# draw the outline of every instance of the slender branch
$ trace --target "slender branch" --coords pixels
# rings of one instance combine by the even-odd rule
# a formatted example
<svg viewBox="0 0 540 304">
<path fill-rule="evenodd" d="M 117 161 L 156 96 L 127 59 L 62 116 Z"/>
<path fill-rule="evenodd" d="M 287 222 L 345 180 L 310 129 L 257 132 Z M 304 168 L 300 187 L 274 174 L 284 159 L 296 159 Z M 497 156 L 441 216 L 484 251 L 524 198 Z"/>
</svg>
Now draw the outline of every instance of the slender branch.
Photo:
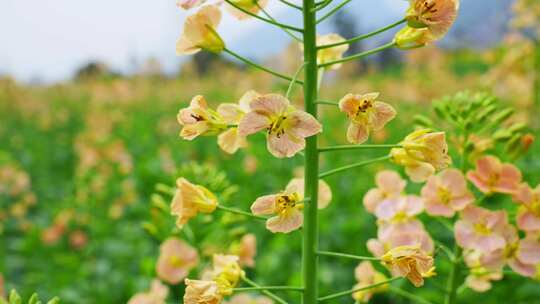
<svg viewBox="0 0 540 304">
<path fill-rule="evenodd" d="M 395 277 L 388 280 L 374 284 L 366 286 L 359 288 L 348 290 L 325 296 L 317 299 L 319 302 L 333 299 L 348 295 L 353 294 L 357 292 L 374 288 L 379 286 L 388 284 L 389 283 L 403 278 L 399 277 Z"/>
<path fill-rule="evenodd" d="M 279 26 L 280 28 L 281 29 L 292 38 L 297 41 L 299 42 L 303 42 L 301 38 L 294 35 L 291 31 L 286 28 Z M 256 4 L 260 10 L 271 20 L 275 22 L 277 22 L 277 20 L 270 15 L 258 2 Z"/>
<path fill-rule="evenodd" d="M 363 52 L 353 55 L 336 60 L 320 64 L 319 67 L 327 67 L 332 65 L 341 63 L 358 59 L 383 51 L 383 50 L 391 48 L 395 46 L 395 42 L 391 42 L 374 49 Z"/>
<path fill-rule="evenodd" d="M 354 164 L 348 165 L 331 170 L 324 172 L 319 174 L 319 178 L 325 178 L 332 175 L 351 169 L 368 165 L 377 162 L 387 160 L 391 158 L 391 156 L 387 155 L 385 156 L 365 161 L 359 162 Z"/>
<path fill-rule="evenodd" d="M 274 25 L 302 33 L 303 31 L 302 29 L 289 25 L 267 19 L 249 11 L 241 7 L 234 3 L 229 0 L 225 0 L 225 2 L 246 14 L 265 22 Z"/>
<path fill-rule="evenodd" d="M 455 259 L 454 255 L 451 250 L 447 246 L 440 242 L 436 240 L 435 239 L 435 243 L 436 243 L 439 249 L 440 247 L 443 251 L 445 253 L 452 263 L 456 260 Z"/>
<path fill-rule="evenodd" d="M 304 62 L 297 70 L 294 75 L 289 85 L 285 96 L 287 99 L 289 98 L 291 93 L 292 93 L 293 87 L 296 81 L 304 67 L 305 67 L 306 63 Z"/>
<path fill-rule="evenodd" d="M 451 223 L 450 223 L 444 219 L 440 217 L 437 216 L 433 217 L 433 218 L 443 226 L 450 232 L 453 234 L 454 233 L 454 229 Z"/>
<path fill-rule="evenodd" d="M 287 302 L 278 296 L 271 292 L 267 290 L 261 290 L 261 293 L 271 298 L 277 302 L 281 304 L 288 304 Z M 259 285 L 253 281 L 244 276 L 243 275 L 242 279 L 245 283 L 253 287 L 257 288 L 261 288 L 262 286 Z"/>
<path fill-rule="evenodd" d="M 304 9 L 301 6 L 297 5 L 286 0 L 278 0 L 281 2 L 286 5 L 290 6 L 291 7 L 299 10 L 301 11 Z"/>
<path fill-rule="evenodd" d="M 245 63 L 275 76 L 289 81 L 293 81 L 294 80 L 290 77 L 260 65 L 246 58 L 241 56 L 230 50 L 226 48 L 223 50 L 230 55 Z M 299 80 L 296 80 L 295 83 L 299 84 L 303 84 L 303 82 Z"/>
<path fill-rule="evenodd" d="M 433 304 L 433 303 L 419 296 L 417 296 L 413 294 L 402 289 L 391 286 L 389 286 L 389 290 L 394 293 L 401 296 L 409 299 L 413 301 L 413 303 L 429 304 Z"/>
<path fill-rule="evenodd" d="M 267 220 L 267 218 L 260 216 L 258 216 L 248 212 L 232 208 L 226 207 L 221 205 L 217 205 L 217 209 L 218 209 L 232 213 L 233 213 L 250 217 L 260 220 Z"/>
<path fill-rule="evenodd" d="M 335 106 L 339 106 L 339 103 L 331 101 L 319 100 L 314 103 L 318 104 L 329 105 Z"/>
<path fill-rule="evenodd" d="M 324 0 L 316 4 L 315 9 L 315 11 L 318 11 L 323 9 L 332 3 L 333 0 Z"/>
<path fill-rule="evenodd" d="M 317 47 L 319 50 L 322 49 L 330 48 L 338 46 L 345 44 L 349 44 L 369 38 L 378 34 L 386 31 L 402 24 L 406 22 L 406 19 L 402 19 L 398 21 L 389 25 L 373 31 L 369 33 L 358 36 L 347 40 L 330 44 L 322 45 Z"/>
<path fill-rule="evenodd" d="M 399 144 L 374 144 L 372 145 L 364 144 L 362 145 L 342 145 L 332 146 L 320 148 L 317 150 L 320 152 L 343 151 L 344 150 L 357 150 L 362 149 L 360 150 L 369 149 L 379 149 L 398 148 L 402 146 Z"/>
<path fill-rule="evenodd" d="M 316 21 L 316 24 L 318 24 L 322 22 L 333 15 L 337 12 L 343 7 L 347 4 L 353 0 L 344 0 L 343 2 L 339 4 L 331 10 L 326 14 Z"/>
<path fill-rule="evenodd" d="M 321 256 L 329 256 L 346 258 L 350 259 L 361 260 L 372 260 L 379 261 L 380 259 L 375 257 L 361 256 L 354 255 L 342 253 L 325 251 L 318 251 L 317 254 Z"/>
<path fill-rule="evenodd" d="M 259 291 L 267 290 L 288 291 L 297 291 L 302 292 L 304 289 L 301 287 L 281 286 L 261 286 L 257 287 L 252 287 L 234 288 L 233 290 L 234 292 L 249 291 Z"/>
</svg>

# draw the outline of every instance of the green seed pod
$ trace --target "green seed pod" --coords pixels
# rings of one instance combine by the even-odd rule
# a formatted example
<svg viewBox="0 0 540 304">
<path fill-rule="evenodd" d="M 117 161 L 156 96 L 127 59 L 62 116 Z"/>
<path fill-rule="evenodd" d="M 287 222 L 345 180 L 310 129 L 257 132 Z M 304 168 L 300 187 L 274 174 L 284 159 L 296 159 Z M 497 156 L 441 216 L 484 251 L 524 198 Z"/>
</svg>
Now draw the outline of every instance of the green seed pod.
<svg viewBox="0 0 540 304">
<path fill-rule="evenodd" d="M 527 124 L 523 123 L 524 122 L 520 122 L 512 125 L 507 129 L 512 133 L 523 131 L 527 128 Z"/>
<path fill-rule="evenodd" d="M 509 140 L 512 136 L 512 132 L 511 132 L 507 129 L 499 129 L 493 134 L 492 138 L 496 141 L 502 142 L 505 141 Z"/>
<path fill-rule="evenodd" d="M 12 304 L 22 304 L 22 300 L 20 296 L 17 292 L 16 290 L 12 289 L 10 293 L 9 299 L 9 303 Z"/>
<path fill-rule="evenodd" d="M 148 233 L 153 236 L 156 237 L 160 236 L 159 235 L 157 227 L 152 223 L 148 222 L 144 222 L 142 225 L 143 229 Z"/>
<path fill-rule="evenodd" d="M 493 116 L 492 123 L 495 125 L 497 125 L 503 122 L 515 113 L 514 109 L 508 108 L 506 109 L 505 109 Z"/>
<path fill-rule="evenodd" d="M 28 304 L 38 304 L 40 302 L 39 299 L 38 295 L 35 292 L 31 297 L 28 302 Z"/>
<path fill-rule="evenodd" d="M 422 127 L 430 128 L 433 126 L 433 122 L 427 117 L 423 115 L 416 115 L 413 117 L 413 121 L 418 125 Z"/>
<path fill-rule="evenodd" d="M 482 122 L 486 120 L 488 116 L 489 116 L 497 110 L 497 107 L 494 105 L 490 105 L 483 109 L 475 118 L 476 121 L 478 122 Z"/>
<path fill-rule="evenodd" d="M 60 299 L 58 297 L 54 297 L 54 298 L 48 301 L 47 304 L 58 304 L 60 303 Z"/>
<path fill-rule="evenodd" d="M 515 156 L 516 156 L 519 154 L 521 146 L 520 144 L 521 142 L 520 140 L 522 136 L 521 134 L 514 134 L 509 140 L 507 143 L 505 148 L 506 152 Z"/>
</svg>

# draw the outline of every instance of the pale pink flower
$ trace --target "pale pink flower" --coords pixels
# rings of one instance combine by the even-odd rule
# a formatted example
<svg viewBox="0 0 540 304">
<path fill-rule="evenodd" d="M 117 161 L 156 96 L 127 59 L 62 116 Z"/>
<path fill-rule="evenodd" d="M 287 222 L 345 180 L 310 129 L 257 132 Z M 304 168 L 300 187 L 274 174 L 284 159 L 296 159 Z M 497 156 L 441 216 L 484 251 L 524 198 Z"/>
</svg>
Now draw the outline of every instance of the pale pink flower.
<svg viewBox="0 0 540 304">
<path fill-rule="evenodd" d="M 406 18 L 410 27 L 417 28 L 427 28 L 434 36 L 439 37 L 443 36 L 448 30 L 454 22 L 457 16 L 457 12 L 459 8 L 459 0 L 410 0 L 410 6 L 406 13 Z"/>
<path fill-rule="evenodd" d="M 475 291 L 480 293 L 485 292 L 491 289 L 492 285 L 491 281 L 497 281 L 502 279 L 503 275 L 501 271 L 492 271 L 484 269 L 479 268 L 471 271 L 469 275 L 466 277 L 465 282 L 466 286 Z"/>
<path fill-rule="evenodd" d="M 461 218 L 455 223 L 455 237 L 457 242 L 461 247 L 469 249 L 475 249 L 485 253 L 488 253 L 505 247 L 506 243 L 504 236 L 505 230 L 508 226 L 507 216 L 506 211 L 493 211 L 472 205 L 468 205 L 461 213 Z"/>
<path fill-rule="evenodd" d="M 350 122 L 347 133 L 347 138 L 350 143 L 362 144 L 368 139 L 369 135 L 372 131 L 380 131 L 385 125 L 385 124 L 394 118 L 396 114 L 396 112 L 393 107 L 386 103 L 376 100 L 380 93 L 369 93 L 364 95 L 354 94 L 348 94 L 340 100 L 339 105 L 340 111 L 346 113 L 350 120 Z"/>
<path fill-rule="evenodd" d="M 264 9 L 268 3 L 268 0 L 260 0 L 256 1 L 250 0 L 231 0 L 232 3 L 241 8 L 254 14 L 258 14 L 261 9 Z M 252 17 L 250 15 L 243 12 L 229 3 L 225 3 L 227 11 L 233 15 L 233 16 L 239 20 L 244 20 Z"/>
<path fill-rule="evenodd" d="M 218 284 L 214 281 L 198 280 L 194 280 L 186 279 L 185 281 L 186 287 L 184 297 L 184 304 L 218 304 L 222 302 L 223 296 L 219 291 Z"/>
<path fill-rule="evenodd" d="M 177 6 L 181 8 L 186 10 L 202 5 L 207 0 L 178 0 L 177 2 Z"/>
<path fill-rule="evenodd" d="M 381 227 L 378 232 L 378 239 L 370 239 L 367 243 L 368 250 L 376 257 L 380 257 L 390 250 L 397 247 L 404 246 L 415 246 L 420 247 L 421 250 L 427 253 L 432 254 L 434 250 L 434 243 L 431 237 L 425 230 L 421 222 L 417 220 L 405 224 L 389 225 L 386 227 Z"/>
<path fill-rule="evenodd" d="M 436 176 L 430 176 L 421 191 L 422 197 L 425 204 L 426 212 L 431 215 L 436 216 L 452 217 L 456 211 L 460 211 L 470 204 L 474 201 L 474 197 L 468 189 L 466 180 L 462 173 L 456 169 L 446 169 Z"/>
<path fill-rule="evenodd" d="M 245 235 L 242 237 L 239 245 L 238 252 L 239 261 L 240 265 L 244 265 L 250 267 L 255 267 L 255 261 L 254 259 L 256 255 L 257 250 L 256 237 L 255 235 L 250 233 Z"/>
<path fill-rule="evenodd" d="M 534 190 L 527 184 L 522 184 L 519 188 L 514 195 L 514 200 L 520 203 L 520 208 L 518 212 L 517 219 L 517 224 L 520 229 L 526 231 L 540 231 L 540 183 Z"/>
<path fill-rule="evenodd" d="M 171 203 L 170 210 L 171 208 L 171 214 L 177 217 L 176 225 L 180 228 L 199 213 L 212 213 L 216 208 L 218 203 L 215 195 L 206 188 L 200 185 L 196 185 L 191 183 L 184 178 L 178 178 L 176 182 L 177 189 Z"/>
<path fill-rule="evenodd" d="M 434 275 L 434 264 L 433 257 L 424 252 L 417 246 L 401 246 L 392 249 L 382 256 L 381 260 L 384 265 L 389 268 L 393 275 L 407 278 L 412 283 L 417 287 L 423 286 L 425 277 L 430 277 Z"/>
<path fill-rule="evenodd" d="M 380 221 L 386 222 L 397 223 L 407 221 L 413 218 L 424 210 L 424 205 L 422 200 L 420 197 L 413 195 L 405 195 L 401 196 L 394 200 L 386 200 L 382 202 L 377 206 L 375 210 L 375 214 Z"/>
<path fill-rule="evenodd" d="M 368 286 L 386 281 L 387 279 L 385 275 L 375 270 L 372 264 L 367 261 L 362 261 L 355 269 L 355 276 L 357 283 L 353 288 L 353 290 L 362 288 Z M 363 303 L 367 303 L 372 297 L 376 293 L 383 292 L 387 289 L 387 285 L 382 285 L 377 287 L 365 290 L 358 291 L 352 294 L 353 299 L 358 302 Z"/>
<path fill-rule="evenodd" d="M 200 95 L 196 95 L 191 101 L 189 107 L 180 110 L 177 116 L 178 123 L 183 126 L 179 136 L 186 140 L 192 140 L 198 136 L 209 135 L 215 135 L 226 129 L 226 123 L 218 113 L 208 108 L 207 103 L 204 97 Z"/>
<path fill-rule="evenodd" d="M 305 138 L 316 134 L 322 132 L 322 126 L 314 117 L 307 113 L 296 109 L 292 106 L 287 98 L 277 94 L 271 94 L 258 97 L 250 104 L 251 111 L 244 116 L 240 122 L 239 127 L 239 132 L 240 136 L 247 136 L 262 130 L 266 130 L 267 134 L 267 147 L 271 154 L 280 158 L 293 156 L 297 153 L 305 148 Z"/>
<path fill-rule="evenodd" d="M 511 194 L 518 190 L 522 177 L 521 172 L 514 165 L 507 163 L 501 163 L 499 159 L 493 156 L 486 156 L 476 161 L 476 170 L 467 172 L 467 178 L 482 192 L 488 194 L 497 192 Z"/>
<path fill-rule="evenodd" d="M 156 272 L 159 278 L 168 283 L 173 285 L 177 284 L 187 277 L 189 271 L 197 265 L 199 260 L 196 249 L 192 247 L 184 241 L 178 238 L 170 237 L 163 242 L 160 246 L 160 254 L 156 266 Z"/>
<path fill-rule="evenodd" d="M 265 296 L 253 296 L 249 294 L 243 293 L 242 294 L 238 294 L 230 298 L 230 300 L 223 303 L 228 304 L 273 304 L 274 302 L 269 298 Z"/>
<path fill-rule="evenodd" d="M 377 188 L 370 189 L 364 196 L 363 201 L 365 207 L 368 212 L 374 213 L 376 209 L 379 204 L 386 200 L 397 200 L 405 189 L 406 183 L 397 172 L 386 170 L 376 173 L 375 181 Z"/>
<path fill-rule="evenodd" d="M 268 195 L 260 197 L 252 204 L 251 209 L 252 213 L 256 215 L 267 215 L 272 214 L 276 215 L 267 220 L 266 225 L 267 229 L 274 233 L 280 232 L 283 233 L 288 233 L 301 227 L 303 223 L 303 214 L 302 212 L 303 206 L 302 202 L 303 198 L 300 194 L 298 188 L 293 185 L 286 188 L 283 192 L 276 194 Z"/>
<path fill-rule="evenodd" d="M 169 288 L 165 285 L 163 285 L 158 279 L 153 279 L 150 291 L 143 293 L 139 293 L 133 296 L 128 302 L 128 304 L 166 304 L 166 299 L 169 292 Z"/>
<path fill-rule="evenodd" d="M 221 20 L 221 11 L 216 5 L 205 5 L 197 13 L 188 17 L 185 22 L 182 36 L 178 39 L 176 46 L 176 55 L 189 55 L 194 54 L 202 50 L 205 50 L 216 53 L 222 52 L 225 47 L 225 44 L 217 32 L 216 29 Z"/>
<path fill-rule="evenodd" d="M 318 189 L 318 209 L 323 209 L 328 206 L 332 199 L 332 194 L 330 186 L 323 180 L 319 180 Z M 305 182 L 304 178 L 293 178 L 289 183 L 286 188 L 289 189 L 295 189 L 303 199 L 304 193 Z"/>
</svg>

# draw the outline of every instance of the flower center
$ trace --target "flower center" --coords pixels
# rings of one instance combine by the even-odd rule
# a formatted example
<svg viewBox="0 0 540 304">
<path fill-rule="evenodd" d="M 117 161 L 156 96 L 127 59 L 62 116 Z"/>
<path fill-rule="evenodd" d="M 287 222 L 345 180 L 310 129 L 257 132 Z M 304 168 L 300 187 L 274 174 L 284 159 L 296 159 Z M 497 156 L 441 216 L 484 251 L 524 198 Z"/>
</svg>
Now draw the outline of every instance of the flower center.
<svg viewBox="0 0 540 304">
<path fill-rule="evenodd" d="M 508 259 L 514 257 L 517 252 L 517 251 L 519 247 L 519 243 L 515 242 L 517 243 L 510 244 L 506 246 L 504 252 L 504 256 Z"/>
<path fill-rule="evenodd" d="M 476 223 L 478 224 L 474 224 L 474 230 L 477 234 L 486 236 L 491 234 L 491 229 L 490 229 L 483 223 Z"/>
<path fill-rule="evenodd" d="M 282 114 L 284 115 L 281 115 L 275 119 L 274 119 L 272 123 L 268 129 L 268 134 L 276 134 L 278 138 L 279 137 L 285 133 L 285 122 L 287 118 L 287 114 Z"/>
<path fill-rule="evenodd" d="M 372 108 L 373 104 L 373 103 L 371 100 L 365 99 L 363 100 L 362 100 L 357 109 L 356 116 L 358 116 L 361 114 L 365 114 L 368 110 Z"/>
<path fill-rule="evenodd" d="M 437 194 L 443 204 L 449 204 L 450 200 L 451 200 L 452 196 L 450 191 L 444 187 L 439 187 L 437 190 Z"/>
<path fill-rule="evenodd" d="M 426 0 L 422 2 L 420 6 L 420 14 L 425 17 L 426 17 L 427 20 L 432 21 L 433 21 L 431 17 L 430 18 L 430 14 L 435 14 L 438 10 L 436 7 L 436 1 L 432 0 Z"/>
<path fill-rule="evenodd" d="M 280 195 L 277 199 L 276 205 L 277 213 L 281 214 L 289 212 L 291 210 L 297 206 L 300 199 L 299 195 L 295 192 L 296 193 L 285 195 Z"/>
<path fill-rule="evenodd" d="M 396 213 L 393 218 L 392 221 L 396 223 L 408 221 L 409 217 L 405 212 L 401 211 L 397 213 Z"/>
<path fill-rule="evenodd" d="M 169 259 L 169 264 L 173 267 L 177 268 L 182 266 L 183 264 L 183 260 L 178 256 L 171 256 Z"/>
</svg>

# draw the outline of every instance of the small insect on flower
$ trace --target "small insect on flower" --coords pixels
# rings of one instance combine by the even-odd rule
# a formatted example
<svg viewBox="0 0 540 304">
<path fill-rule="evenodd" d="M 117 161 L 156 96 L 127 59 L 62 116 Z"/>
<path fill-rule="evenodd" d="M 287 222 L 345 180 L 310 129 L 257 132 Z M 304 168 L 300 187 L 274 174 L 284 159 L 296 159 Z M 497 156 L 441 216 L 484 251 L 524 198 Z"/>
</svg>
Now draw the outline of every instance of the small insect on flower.
<svg viewBox="0 0 540 304">
<path fill-rule="evenodd" d="M 348 94 L 341 99 L 339 104 L 340 111 L 346 113 L 351 121 L 348 128 L 347 135 L 348 142 L 359 144 L 363 143 L 368 139 L 370 132 L 381 130 L 385 125 L 387 123 L 395 117 L 396 113 L 393 107 L 386 103 L 376 100 L 380 93 L 369 93 L 364 95 L 356 94 Z"/>
<path fill-rule="evenodd" d="M 519 189 L 522 178 L 520 170 L 513 165 L 508 163 L 503 163 L 497 158 L 493 156 L 486 156 L 476 161 L 476 170 L 467 172 L 467 178 L 482 192 L 487 194 L 496 193 L 500 193 L 513 194 Z"/>
<path fill-rule="evenodd" d="M 432 256 L 429 255 L 424 252 L 417 246 L 401 246 L 392 249 L 382 256 L 381 260 L 384 265 L 389 268 L 393 275 L 405 277 L 418 288 L 424 284 L 424 278 L 430 277 L 435 275 L 434 261 Z"/>
<path fill-rule="evenodd" d="M 237 127 L 241 120 L 250 109 L 250 103 L 261 95 L 260 94 L 252 90 L 245 93 L 239 100 L 238 104 L 230 103 L 224 103 L 219 105 L 217 109 L 218 114 L 222 117 L 225 123 L 229 126 L 234 126 L 223 132 L 218 137 L 218 146 L 224 151 L 230 154 L 234 154 L 239 149 L 247 146 L 247 142 L 245 137 L 240 135 Z"/>
<path fill-rule="evenodd" d="M 207 1 L 205 0 L 178 0 L 177 2 L 177 6 L 182 9 L 187 10 L 192 8 L 197 7 L 205 3 Z"/>
<path fill-rule="evenodd" d="M 448 155 L 448 147 L 444 132 L 433 132 L 428 129 L 419 129 L 406 136 L 404 140 L 400 143 L 403 147 L 399 148 L 393 148 L 390 153 L 393 162 L 397 164 L 405 167 L 405 171 L 413 182 L 420 182 L 424 181 L 438 170 L 446 169 L 451 162 L 451 158 Z"/>
<path fill-rule="evenodd" d="M 468 189 L 466 180 L 461 171 L 454 169 L 446 169 L 436 176 L 429 177 L 421 192 L 425 205 L 426 212 L 433 216 L 439 216 L 450 217 L 454 216 L 455 212 L 463 210 L 468 205 L 474 201 L 474 197 Z"/>
<path fill-rule="evenodd" d="M 386 200 L 395 200 L 400 197 L 406 186 L 407 182 L 401 178 L 401 176 L 396 172 L 388 170 L 384 170 L 377 173 L 375 178 L 375 182 L 377 186 L 377 188 L 370 189 L 365 195 L 363 199 L 364 206 L 369 213 L 374 213 L 376 209 L 379 204 Z"/>
<path fill-rule="evenodd" d="M 218 304 L 222 302 L 223 296 L 219 290 L 218 285 L 215 281 L 207 280 L 194 280 L 186 279 L 185 281 L 186 287 L 184 297 L 184 304 Z"/>
<path fill-rule="evenodd" d="M 198 264 L 198 255 L 196 249 L 192 247 L 181 239 L 170 237 L 163 242 L 160 247 L 160 254 L 156 266 L 156 272 L 159 278 L 168 283 L 173 285 L 177 284 L 187 277 L 190 270 Z"/>
<path fill-rule="evenodd" d="M 338 60 L 342 58 L 344 53 L 349 49 L 349 44 L 343 44 L 337 46 L 321 49 L 317 53 L 317 61 L 318 65 Z M 316 41 L 317 46 L 329 45 L 346 41 L 341 35 L 335 34 L 318 35 Z M 336 70 L 340 68 L 343 64 L 335 64 L 330 66 L 331 69 Z"/>
<path fill-rule="evenodd" d="M 406 13 L 406 18 L 410 27 L 415 28 L 426 28 L 436 37 L 440 37 L 445 34 L 455 21 L 459 7 L 459 0 L 410 0 L 410 6 Z"/>
<path fill-rule="evenodd" d="M 461 213 L 461 218 L 455 224 L 455 236 L 457 244 L 462 247 L 468 249 L 473 249 L 478 250 L 484 253 L 489 253 L 495 250 L 505 248 L 506 242 L 504 237 L 508 224 L 506 211 L 493 211 L 472 205 L 468 205 Z"/>
<path fill-rule="evenodd" d="M 208 107 L 206 100 L 203 96 L 197 94 L 191 101 L 189 107 L 180 110 L 177 116 L 178 123 L 183 126 L 179 136 L 186 140 L 192 140 L 199 136 L 204 136 L 215 135 L 221 132 L 227 128 L 226 122 L 220 114 Z"/>
<path fill-rule="evenodd" d="M 242 9 L 249 12 L 254 14 L 258 14 L 259 12 L 265 8 L 268 3 L 268 0 L 230 0 L 230 2 Z M 245 13 L 239 9 L 228 3 L 225 3 L 227 11 L 239 20 L 243 20 L 247 19 L 251 17 L 250 15 Z"/>
<path fill-rule="evenodd" d="M 185 22 L 182 36 L 178 39 L 176 46 L 176 55 L 191 55 L 203 50 L 215 53 L 218 53 L 224 50 L 225 44 L 217 32 L 216 29 L 221 20 L 221 11 L 216 5 L 205 5 L 197 13 L 188 17 Z"/>
<path fill-rule="evenodd" d="M 135 294 L 128 302 L 128 304 L 166 304 L 166 299 L 169 293 L 169 288 L 158 280 L 154 279 L 152 282 L 150 291 L 142 293 Z"/>
<path fill-rule="evenodd" d="M 359 289 L 368 286 L 386 281 L 387 279 L 385 275 L 375 270 L 372 264 L 367 261 L 363 261 L 356 267 L 355 272 L 355 277 L 358 283 L 353 287 L 353 290 Z M 380 293 L 386 291 L 388 287 L 387 285 L 383 285 L 365 290 L 358 291 L 352 294 L 353 299 L 358 302 L 363 303 L 368 303 L 369 301 L 375 293 Z"/>
<path fill-rule="evenodd" d="M 180 178 L 176 180 L 177 189 L 171 203 L 171 214 L 178 217 L 176 223 L 176 225 L 180 228 L 199 213 L 211 213 L 216 209 L 218 202 L 216 196 L 206 188 L 202 186 L 192 184 L 184 178 Z"/>
<path fill-rule="evenodd" d="M 528 184 L 524 183 L 519 188 L 516 192 L 513 197 L 514 201 L 518 202 L 520 206 L 517 216 L 517 224 L 520 229 L 526 231 L 540 232 L 540 184 L 533 190 Z"/>
<path fill-rule="evenodd" d="M 305 148 L 305 138 L 321 132 L 322 128 L 321 124 L 311 115 L 303 111 L 298 110 L 292 106 L 287 98 L 277 94 L 270 94 L 257 97 L 250 105 L 251 111 L 244 116 L 240 122 L 239 127 L 239 136 L 247 136 L 262 130 L 266 130 L 267 134 L 267 147 L 271 154 L 278 158 L 291 157 Z"/>
</svg>

